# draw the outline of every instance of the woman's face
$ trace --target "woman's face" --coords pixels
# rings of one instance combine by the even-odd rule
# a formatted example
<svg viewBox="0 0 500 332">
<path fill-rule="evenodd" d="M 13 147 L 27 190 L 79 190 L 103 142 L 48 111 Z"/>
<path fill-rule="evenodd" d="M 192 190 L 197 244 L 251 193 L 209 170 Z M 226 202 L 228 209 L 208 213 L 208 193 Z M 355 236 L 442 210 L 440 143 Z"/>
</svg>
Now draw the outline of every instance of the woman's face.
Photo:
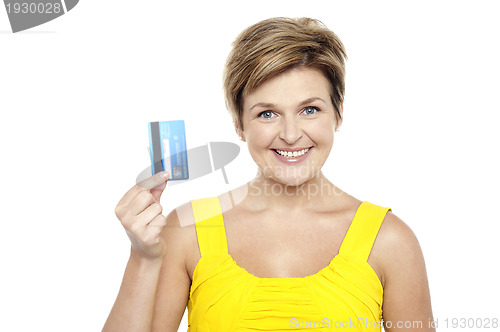
<svg viewBox="0 0 500 332">
<path fill-rule="evenodd" d="M 286 185 L 299 185 L 314 177 L 319 171 L 325 162 L 331 150 L 333 143 L 334 130 L 341 124 L 336 121 L 334 106 L 331 101 L 329 82 L 321 72 L 315 69 L 307 68 L 298 68 L 286 72 L 265 82 L 255 90 L 244 97 L 242 119 L 244 132 L 237 127 L 237 131 L 247 143 L 251 156 L 266 176 Z"/>
</svg>

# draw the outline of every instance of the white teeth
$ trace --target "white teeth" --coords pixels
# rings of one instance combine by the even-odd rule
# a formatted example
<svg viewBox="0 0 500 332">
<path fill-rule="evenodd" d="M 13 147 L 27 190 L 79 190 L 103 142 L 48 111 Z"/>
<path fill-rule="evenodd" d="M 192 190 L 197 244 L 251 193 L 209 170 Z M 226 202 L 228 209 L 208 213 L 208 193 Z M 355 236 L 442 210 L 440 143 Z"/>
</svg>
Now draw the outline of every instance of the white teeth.
<svg viewBox="0 0 500 332">
<path fill-rule="evenodd" d="M 295 157 L 299 157 L 305 154 L 310 148 L 308 148 L 298 151 L 290 152 L 290 151 L 274 150 L 277 152 L 281 155 L 288 158 Z"/>
</svg>

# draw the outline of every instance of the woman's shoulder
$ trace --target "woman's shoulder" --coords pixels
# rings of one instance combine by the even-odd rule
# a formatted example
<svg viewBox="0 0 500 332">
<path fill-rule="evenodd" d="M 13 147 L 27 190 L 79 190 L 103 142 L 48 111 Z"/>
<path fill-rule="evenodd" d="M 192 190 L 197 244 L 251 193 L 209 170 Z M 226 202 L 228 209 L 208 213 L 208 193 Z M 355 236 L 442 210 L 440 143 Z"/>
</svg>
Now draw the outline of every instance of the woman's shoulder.
<svg viewBox="0 0 500 332">
<path fill-rule="evenodd" d="M 167 227 L 174 228 L 179 228 L 184 232 L 189 234 L 193 234 L 193 230 L 195 230 L 195 215 L 193 210 L 193 206 L 194 202 L 202 202 L 206 199 L 208 204 L 220 204 L 221 212 L 224 212 L 224 208 L 227 203 L 228 199 L 228 194 L 226 193 L 219 196 L 204 197 L 191 200 L 184 203 L 171 210 L 167 216 Z M 198 209 L 203 209 L 204 203 L 197 205 Z M 226 209 L 230 209 L 230 207 L 226 207 Z M 213 199 L 218 198 L 218 201 Z M 213 210 L 216 211 L 217 207 Z"/>
<path fill-rule="evenodd" d="M 164 229 L 166 244 L 167 242 L 167 250 L 175 251 L 183 259 L 186 270 L 192 280 L 194 270 L 201 256 L 201 255 L 198 243 L 197 231 L 195 225 L 196 222 L 193 210 L 193 201 L 201 201 L 205 199 L 210 200 L 209 204 L 220 204 L 223 208 L 223 202 L 219 195 L 219 202 L 213 199 L 218 196 L 210 196 L 212 197 L 207 197 L 190 200 L 178 206 L 167 215 L 167 224 Z M 201 208 L 199 204 L 197 208 Z"/>
<path fill-rule="evenodd" d="M 393 245 L 397 243 L 402 241 L 409 240 L 414 236 L 413 232 L 409 226 L 400 218 L 390 210 L 388 210 L 384 217 L 377 235 L 376 242 L 382 243 L 388 245 Z M 388 209 L 383 206 L 368 201 L 367 202 L 381 208 Z M 358 202 L 362 201 L 357 200 Z"/>
<path fill-rule="evenodd" d="M 388 211 L 382 223 L 372 248 L 371 255 L 371 259 L 376 261 L 381 268 L 382 272 L 382 284 L 385 285 L 386 281 L 393 276 L 398 274 L 401 269 L 411 269 L 411 267 L 419 264 L 423 264 L 423 257 L 420 245 L 416 236 L 410 227 L 400 218 L 392 212 Z"/>
<path fill-rule="evenodd" d="M 415 249 L 414 247 L 418 245 L 418 241 L 415 234 L 409 226 L 404 221 L 391 211 L 388 211 L 385 216 L 376 239 L 375 244 L 382 248 L 389 249 L 393 249 L 398 248 L 403 246 Z"/>
<path fill-rule="evenodd" d="M 195 224 L 195 220 L 190 200 L 171 210 L 166 217 L 167 221 L 162 233 L 167 247 L 166 250 L 175 251 L 177 255 L 183 259 L 187 271 L 189 271 L 189 267 L 193 259 L 193 252 L 198 252 L 199 254 Z"/>
<path fill-rule="evenodd" d="M 173 227 L 184 228 L 187 226 L 194 225 L 194 215 L 192 210 L 191 201 L 188 201 L 178 206 L 172 210 L 170 212 L 167 216 L 167 227 Z"/>
</svg>

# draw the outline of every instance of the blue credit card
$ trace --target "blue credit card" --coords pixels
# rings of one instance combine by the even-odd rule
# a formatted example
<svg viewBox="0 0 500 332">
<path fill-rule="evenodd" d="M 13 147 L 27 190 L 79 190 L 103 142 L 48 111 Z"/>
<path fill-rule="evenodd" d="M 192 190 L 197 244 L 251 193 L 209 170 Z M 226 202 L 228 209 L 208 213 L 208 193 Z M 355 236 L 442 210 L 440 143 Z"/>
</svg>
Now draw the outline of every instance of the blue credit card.
<svg viewBox="0 0 500 332">
<path fill-rule="evenodd" d="M 149 141 L 151 161 L 151 167 L 152 175 L 162 171 L 169 171 L 171 176 L 169 180 L 185 180 L 189 179 L 185 129 L 184 120 L 178 120 L 176 121 L 171 121 L 149 122 Z"/>
</svg>

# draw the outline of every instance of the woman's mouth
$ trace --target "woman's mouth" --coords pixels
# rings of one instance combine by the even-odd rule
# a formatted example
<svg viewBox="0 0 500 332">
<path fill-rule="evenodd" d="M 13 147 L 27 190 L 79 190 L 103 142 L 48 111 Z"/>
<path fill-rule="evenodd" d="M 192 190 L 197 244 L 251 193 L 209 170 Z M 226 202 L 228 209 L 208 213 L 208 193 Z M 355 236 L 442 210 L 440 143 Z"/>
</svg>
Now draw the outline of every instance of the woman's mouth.
<svg viewBox="0 0 500 332">
<path fill-rule="evenodd" d="M 308 152 L 313 148 L 311 147 L 300 150 L 292 151 L 283 150 L 275 149 L 272 150 L 274 151 L 276 156 L 282 161 L 289 162 L 299 162 L 306 158 L 308 156 Z"/>
</svg>

